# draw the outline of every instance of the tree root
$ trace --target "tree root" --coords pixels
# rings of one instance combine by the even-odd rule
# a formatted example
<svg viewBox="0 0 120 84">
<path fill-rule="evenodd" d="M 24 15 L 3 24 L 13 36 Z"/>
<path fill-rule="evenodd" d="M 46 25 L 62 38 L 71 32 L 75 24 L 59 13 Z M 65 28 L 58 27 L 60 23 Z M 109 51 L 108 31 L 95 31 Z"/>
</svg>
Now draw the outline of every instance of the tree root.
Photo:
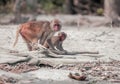
<svg viewBox="0 0 120 84">
<path fill-rule="evenodd" d="M 99 52 L 97 51 L 93 52 L 89 51 L 83 51 L 79 52 L 67 52 L 66 55 L 70 55 L 83 54 L 99 54 Z"/>
</svg>

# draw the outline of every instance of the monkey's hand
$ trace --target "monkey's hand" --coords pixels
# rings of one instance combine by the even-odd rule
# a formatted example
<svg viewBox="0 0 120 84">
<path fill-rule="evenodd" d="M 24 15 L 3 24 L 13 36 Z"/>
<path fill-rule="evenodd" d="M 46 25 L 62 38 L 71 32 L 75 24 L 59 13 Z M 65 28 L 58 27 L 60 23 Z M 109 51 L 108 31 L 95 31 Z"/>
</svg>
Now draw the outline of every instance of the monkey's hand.
<svg viewBox="0 0 120 84">
<path fill-rule="evenodd" d="M 65 50 L 61 51 L 64 53 L 62 54 L 66 54 L 69 53 Z"/>
<path fill-rule="evenodd" d="M 66 55 L 67 53 L 67 51 L 65 50 L 61 50 L 63 51 L 58 51 L 58 54 L 61 55 Z"/>
</svg>

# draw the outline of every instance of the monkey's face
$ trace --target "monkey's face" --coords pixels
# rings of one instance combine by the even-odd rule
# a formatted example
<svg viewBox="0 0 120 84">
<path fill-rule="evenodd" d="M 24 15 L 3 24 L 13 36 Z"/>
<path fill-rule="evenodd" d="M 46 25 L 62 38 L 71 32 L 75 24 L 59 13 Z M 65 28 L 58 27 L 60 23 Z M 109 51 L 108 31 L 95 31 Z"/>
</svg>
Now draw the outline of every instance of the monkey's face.
<svg viewBox="0 0 120 84">
<path fill-rule="evenodd" d="M 51 26 L 53 31 L 60 31 L 61 29 L 61 25 L 59 20 L 56 19 L 51 22 Z"/>
<path fill-rule="evenodd" d="M 63 35 L 61 36 L 60 37 L 60 41 L 63 41 L 67 38 Z"/>
<path fill-rule="evenodd" d="M 59 32 L 61 33 L 58 33 L 58 35 L 60 39 L 60 41 L 64 41 L 66 39 L 67 35 L 67 34 L 63 32 Z"/>
<path fill-rule="evenodd" d="M 54 31 L 60 31 L 61 29 L 61 25 L 57 23 L 56 25 L 55 23 L 53 27 Z"/>
</svg>

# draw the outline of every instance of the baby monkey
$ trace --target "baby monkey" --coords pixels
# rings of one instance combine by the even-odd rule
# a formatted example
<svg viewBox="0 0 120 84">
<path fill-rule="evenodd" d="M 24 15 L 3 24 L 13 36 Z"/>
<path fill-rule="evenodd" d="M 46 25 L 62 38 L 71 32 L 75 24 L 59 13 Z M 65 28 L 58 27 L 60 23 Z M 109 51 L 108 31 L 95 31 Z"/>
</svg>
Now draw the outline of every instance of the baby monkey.
<svg viewBox="0 0 120 84">
<path fill-rule="evenodd" d="M 58 35 L 59 36 L 53 36 L 51 39 L 47 39 L 43 45 L 43 46 L 51 51 L 56 54 L 66 54 L 67 52 L 68 51 L 64 50 L 62 45 L 64 40 L 66 39 L 67 35 L 67 34 L 63 32 L 59 32 Z M 51 46 L 50 47 L 50 45 L 51 45 Z"/>
</svg>

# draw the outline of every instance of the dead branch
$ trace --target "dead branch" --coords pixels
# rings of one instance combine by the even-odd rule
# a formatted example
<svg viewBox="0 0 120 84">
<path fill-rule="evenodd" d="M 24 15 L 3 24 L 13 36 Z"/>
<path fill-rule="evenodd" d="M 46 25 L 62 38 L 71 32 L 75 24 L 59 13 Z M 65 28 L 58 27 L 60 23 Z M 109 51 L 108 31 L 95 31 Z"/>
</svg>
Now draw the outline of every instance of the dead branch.
<svg viewBox="0 0 120 84">
<path fill-rule="evenodd" d="M 29 62 L 27 61 L 31 60 L 31 57 L 26 57 L 26 58 L 15 61 L 5 62 L 10 65 L 14 65 L 18 63 L 25 62 Z"/>
</svg>

